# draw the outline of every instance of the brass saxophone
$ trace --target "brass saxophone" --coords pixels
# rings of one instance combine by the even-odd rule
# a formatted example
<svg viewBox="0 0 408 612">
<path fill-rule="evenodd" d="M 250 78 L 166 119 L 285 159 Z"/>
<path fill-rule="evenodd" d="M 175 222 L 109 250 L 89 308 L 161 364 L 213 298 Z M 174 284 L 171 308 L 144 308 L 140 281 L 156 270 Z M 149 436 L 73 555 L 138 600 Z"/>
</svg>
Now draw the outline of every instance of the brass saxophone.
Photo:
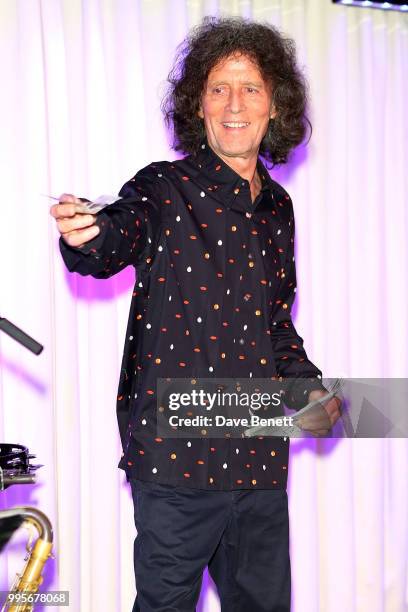
<svg viewBox="0 0 408 612">
<path fill-rule="evenodd" d="M 31 539 L 27 542 L 27 549 L 28 555 L 25 557 L 26 563 L 21 574 L 17 573 L 15 581 L 10 590 L 16 595 L 23 594 L 37 593 L 40 585 L 43 581 L 42 571 L 46 562 L 49 557 L 53 557 L 52 552 L 53 532 L 51 523 L 46 515 L 35 507 L 23 506 L 0 512 L 0 518 L 6 518 L 21 517 L 22 521 L 26 522 L 35 527 L 39 535 L 34 545 L 30 547 Z M 34 608 L 34 604 L 28 602 L 6 601 L 2 607 L 1 612 L 9 611 L 12 612 L 31 612 Z M 12 599 L 18 599 L 17 596 Z"/>
</svg>

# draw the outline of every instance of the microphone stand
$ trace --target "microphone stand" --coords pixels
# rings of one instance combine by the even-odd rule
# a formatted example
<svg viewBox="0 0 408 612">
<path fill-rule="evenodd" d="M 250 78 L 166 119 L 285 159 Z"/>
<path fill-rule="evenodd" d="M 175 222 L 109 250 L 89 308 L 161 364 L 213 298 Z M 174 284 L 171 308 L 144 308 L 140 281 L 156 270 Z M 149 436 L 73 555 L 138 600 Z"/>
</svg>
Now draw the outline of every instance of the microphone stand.
<svg viewBox="0 0 408 612">
<path fill-rule="evenodd" d="M 44 347 L 31 337 L 12 323 L 5 318 L 0 317 L 0 331 L 4 331 L 6 333 L 16 341 L 35 354 L 38 355 L 41 353 Z"/>
</svg>

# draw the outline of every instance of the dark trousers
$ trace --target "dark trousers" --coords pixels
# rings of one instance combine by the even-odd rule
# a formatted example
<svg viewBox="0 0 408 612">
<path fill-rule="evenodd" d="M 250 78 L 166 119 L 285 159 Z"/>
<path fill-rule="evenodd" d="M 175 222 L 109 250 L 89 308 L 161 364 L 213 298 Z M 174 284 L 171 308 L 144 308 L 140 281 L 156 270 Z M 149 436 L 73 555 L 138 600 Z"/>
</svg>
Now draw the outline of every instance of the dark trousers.
<svg viewBox="0 0 408 612">
<path fill-rule="evenodd" d="M 211 491 L 152 483 L 131 479 L 135 521 L 137 532 L 134 547 L 134 563 L 137 595 L 132 612 L 194 612 L 199 598 L 204 568 L 208 565 L 209 572 L 216 585 L 220 599 L 222 612 L 290 612 L 291 577 L 290 572 L 288 498 L 286 490 L 255 490 Z"/>
</svg>

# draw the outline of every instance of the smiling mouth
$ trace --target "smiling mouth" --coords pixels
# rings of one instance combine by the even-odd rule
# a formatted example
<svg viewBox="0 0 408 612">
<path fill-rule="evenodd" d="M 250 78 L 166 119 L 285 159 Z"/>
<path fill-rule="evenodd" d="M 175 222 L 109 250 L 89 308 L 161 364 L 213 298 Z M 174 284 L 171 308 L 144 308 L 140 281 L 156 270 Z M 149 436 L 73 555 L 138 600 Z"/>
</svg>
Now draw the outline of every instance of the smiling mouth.
<svg viewBox="0 0 408 612">
<path fill-rule="evenodd" d="M 250 122 L 222 122 L 222 124 L 225 128 L 230 129 L 242 129 L 250 125 Z"/>
</svg>

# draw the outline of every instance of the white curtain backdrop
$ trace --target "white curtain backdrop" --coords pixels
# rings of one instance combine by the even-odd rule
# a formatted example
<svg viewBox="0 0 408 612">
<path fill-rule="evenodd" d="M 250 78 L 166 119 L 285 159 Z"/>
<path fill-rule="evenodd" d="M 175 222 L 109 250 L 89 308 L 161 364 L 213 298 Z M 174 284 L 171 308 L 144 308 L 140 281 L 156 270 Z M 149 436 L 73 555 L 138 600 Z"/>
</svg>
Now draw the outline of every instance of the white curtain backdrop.
<svg viewBox="0 0 408 612">
<path fill-rule="evenodd" d="M 121 355 L 134 276 L 131 267 L 106 282 L 67 273 L 59 255 L 57 230 L 48 213 L 50 202 L 40 194 L 69 192 L 86 197 L 115 193 L 136 171 L 152 161 L 178 157 L 171 151 L 159 108 L 164 83 L 176 48 L 190 28 L 207 15 L 242 15 L 276 25 L 297 41 L 299 60 L 310 82 L 313 134 L 309 146 L 300 148 L 290 164 L 271 173 L 292 195 L 296 218 L 296 252 L 298 287 L 293 319 L 310 358 L 321 368 L 325 377 L 406 377 L 408 368 L 407 268 L 408 122 L 408 14 L 338 6 L 327 0 L 167 0 L 0 0 L 0 83 L 1 260 L 0 313 L 43 343 L 46 350 L 37 358 L 3 334 L 0 338 L 0 440 L 27 445 L 41 464 L 37 485 L 12 487 L 0 494 L 0 508 L 35 504 L 49 516 L 55 529 L 54 558 L 46 564 L 44 590 L 69 590 L 72 612 L 130 611 L 134 600 L 133 541 L 136 534 L 130 489 L 117 465 L 121 453 L 115 406 Z M 408 612 L 408 444 L 406 439 L 292 440 L 288 491 L 291 523 L 291 551 L 294 612 Z M 0 589 L 7 589 L 22 564 L 26 535 L 20 529 L 0 557 Z M 206 573 L 198 611 L 215 612 L 220 609 L 214 585 Z"/>
</svg>

